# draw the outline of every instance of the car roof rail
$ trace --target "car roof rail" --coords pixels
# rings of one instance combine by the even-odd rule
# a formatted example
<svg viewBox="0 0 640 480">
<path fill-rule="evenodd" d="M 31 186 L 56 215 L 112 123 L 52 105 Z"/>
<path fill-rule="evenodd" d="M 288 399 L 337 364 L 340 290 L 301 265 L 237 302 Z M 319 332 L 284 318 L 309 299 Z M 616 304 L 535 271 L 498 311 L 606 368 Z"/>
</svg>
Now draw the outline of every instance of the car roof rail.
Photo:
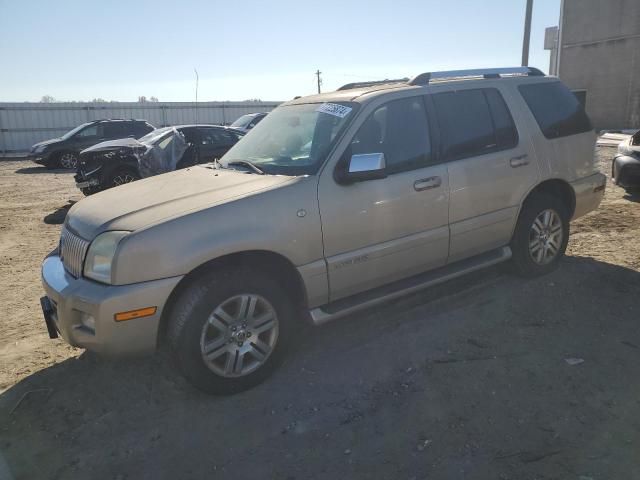
<svg viewBox="0 0 640 480">
<path fill-rule="evenodd" d="M 348 90 L 358 88 L 368 87 L 372 86 L 389 84 L 398 83 L 405 83 L 409 81 L 408 76 L 407 78 L 397 79 L 388 79 L 376 81 L 353 82 L 346 84 L 337 89 L 337 91 Z"/>
<path fill-rule="evenodd" d="M 433 80 L 442 80 L 475 79 L 482 78 L 484 79 L 521 76 L 546 76 L 541 70 L 533 67 L 507 67 L 505 68 L 473 69 L 430 72 L 426 72 L 418 75 L 408 82 L 409 85 L 427 85 Z"/>
</svg>

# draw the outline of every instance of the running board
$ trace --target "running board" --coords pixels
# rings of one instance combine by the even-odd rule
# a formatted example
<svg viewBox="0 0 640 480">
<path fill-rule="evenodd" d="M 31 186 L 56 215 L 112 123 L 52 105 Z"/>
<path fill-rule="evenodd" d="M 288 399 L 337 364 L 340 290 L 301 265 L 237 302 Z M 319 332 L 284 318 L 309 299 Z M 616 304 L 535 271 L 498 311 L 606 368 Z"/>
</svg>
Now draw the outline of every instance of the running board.
<svg viewBox="0 0 640 480">
<path fill-rule="evenodd" d="M 431 271 L 402 280 L 365 292 L 351 296 L 311 310 L 310 314 L 313 324 L 320 325 L 347 315 L 424 289 L 453 279 L 472 272 L 509 260 L 512 255 L 510 247 L 506 246 L 499 249 L 480 255 Z"/>
</svg>

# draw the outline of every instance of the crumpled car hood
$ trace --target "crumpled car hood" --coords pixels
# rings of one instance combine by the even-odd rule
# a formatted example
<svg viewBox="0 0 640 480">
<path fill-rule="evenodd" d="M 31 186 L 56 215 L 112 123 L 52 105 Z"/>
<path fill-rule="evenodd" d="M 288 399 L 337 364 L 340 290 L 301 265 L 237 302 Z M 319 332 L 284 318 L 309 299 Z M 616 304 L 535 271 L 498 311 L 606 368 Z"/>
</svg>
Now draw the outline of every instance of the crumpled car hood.
<svg viewBox="0 0 640 480">
<path fill-rule="evenodd" d="M 118 149 L 123 147 L 127 147 L 132 148 L 145 146 L 137 140 L 133 138 L 123 138 L 125 139 L 112 140 L 99 143 L 88 148 L 82 151 L 81 153 L 86 153 Z"/>
<path fill-rule="evenodd" d="M 134 231 L 166 220 L 260 193 L 291 181 L 296 177 L 254 174 L 228 169 L 214 169 L 204 166 L 198 166 L 152 177 L 113 188 L 85 198 L 74 205 L 69 211 L 65 224 L 86 240 L 91 240 L 100 233 L 110 230 L 121 230 Z"/>
</svg>

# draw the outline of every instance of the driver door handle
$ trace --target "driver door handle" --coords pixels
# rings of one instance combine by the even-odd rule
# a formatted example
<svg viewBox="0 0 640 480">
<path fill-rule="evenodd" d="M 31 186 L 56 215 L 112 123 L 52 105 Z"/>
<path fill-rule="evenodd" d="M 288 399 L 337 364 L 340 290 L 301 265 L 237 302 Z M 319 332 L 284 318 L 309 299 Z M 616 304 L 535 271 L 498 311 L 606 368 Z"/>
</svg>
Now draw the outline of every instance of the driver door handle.
<svg viewBox="0 0 640 480">
<path fill-rule="evenodd" d="M 439 187 L 442 183 L 441 177 L 437 176 L 433 176 L 435 177 L 430 177 L 414 181 L 414 189 L 417 191 L 422 191 L 430 189 Z"/>
</svg>

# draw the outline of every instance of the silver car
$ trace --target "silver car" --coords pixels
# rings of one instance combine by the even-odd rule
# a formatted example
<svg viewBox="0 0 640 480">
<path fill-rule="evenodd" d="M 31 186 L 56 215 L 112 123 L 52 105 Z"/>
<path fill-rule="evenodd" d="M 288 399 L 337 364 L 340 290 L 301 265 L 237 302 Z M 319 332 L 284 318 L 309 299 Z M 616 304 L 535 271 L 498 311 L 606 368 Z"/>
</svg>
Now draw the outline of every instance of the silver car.
<svg viewBox="0 0 640 480">
<path fill-rule="evenodd" d="M 300 323 L 308 320 L 317 325 L 378 303 L 510 259 L 518 272 L 528 276 L 542 275 L 556 268 L 567 247 L 570 221 L 596 209 L 604 194 L 605 176 L 597 171 L 592 158 L 596 135 L 581 105 L 560 81 L 531 68 L 502 69 L 425 73 L 409 81 L 352 83 L 334 92 L 292 100 L 273 111 L 218 162 L 161 175 L 105 191 L 76 203 L 67 215 L 58 248 L 43 261 L 42 276 L 46 296 L 41 299 L 50 336 L 61 335 L 69 344 L 112 355 L 150 353 L 160 347 L 169 349 L 187 380 L 206 392 L 227 394 L 247 389 L 265 379 L 280 362 Z"/>
</svg>

